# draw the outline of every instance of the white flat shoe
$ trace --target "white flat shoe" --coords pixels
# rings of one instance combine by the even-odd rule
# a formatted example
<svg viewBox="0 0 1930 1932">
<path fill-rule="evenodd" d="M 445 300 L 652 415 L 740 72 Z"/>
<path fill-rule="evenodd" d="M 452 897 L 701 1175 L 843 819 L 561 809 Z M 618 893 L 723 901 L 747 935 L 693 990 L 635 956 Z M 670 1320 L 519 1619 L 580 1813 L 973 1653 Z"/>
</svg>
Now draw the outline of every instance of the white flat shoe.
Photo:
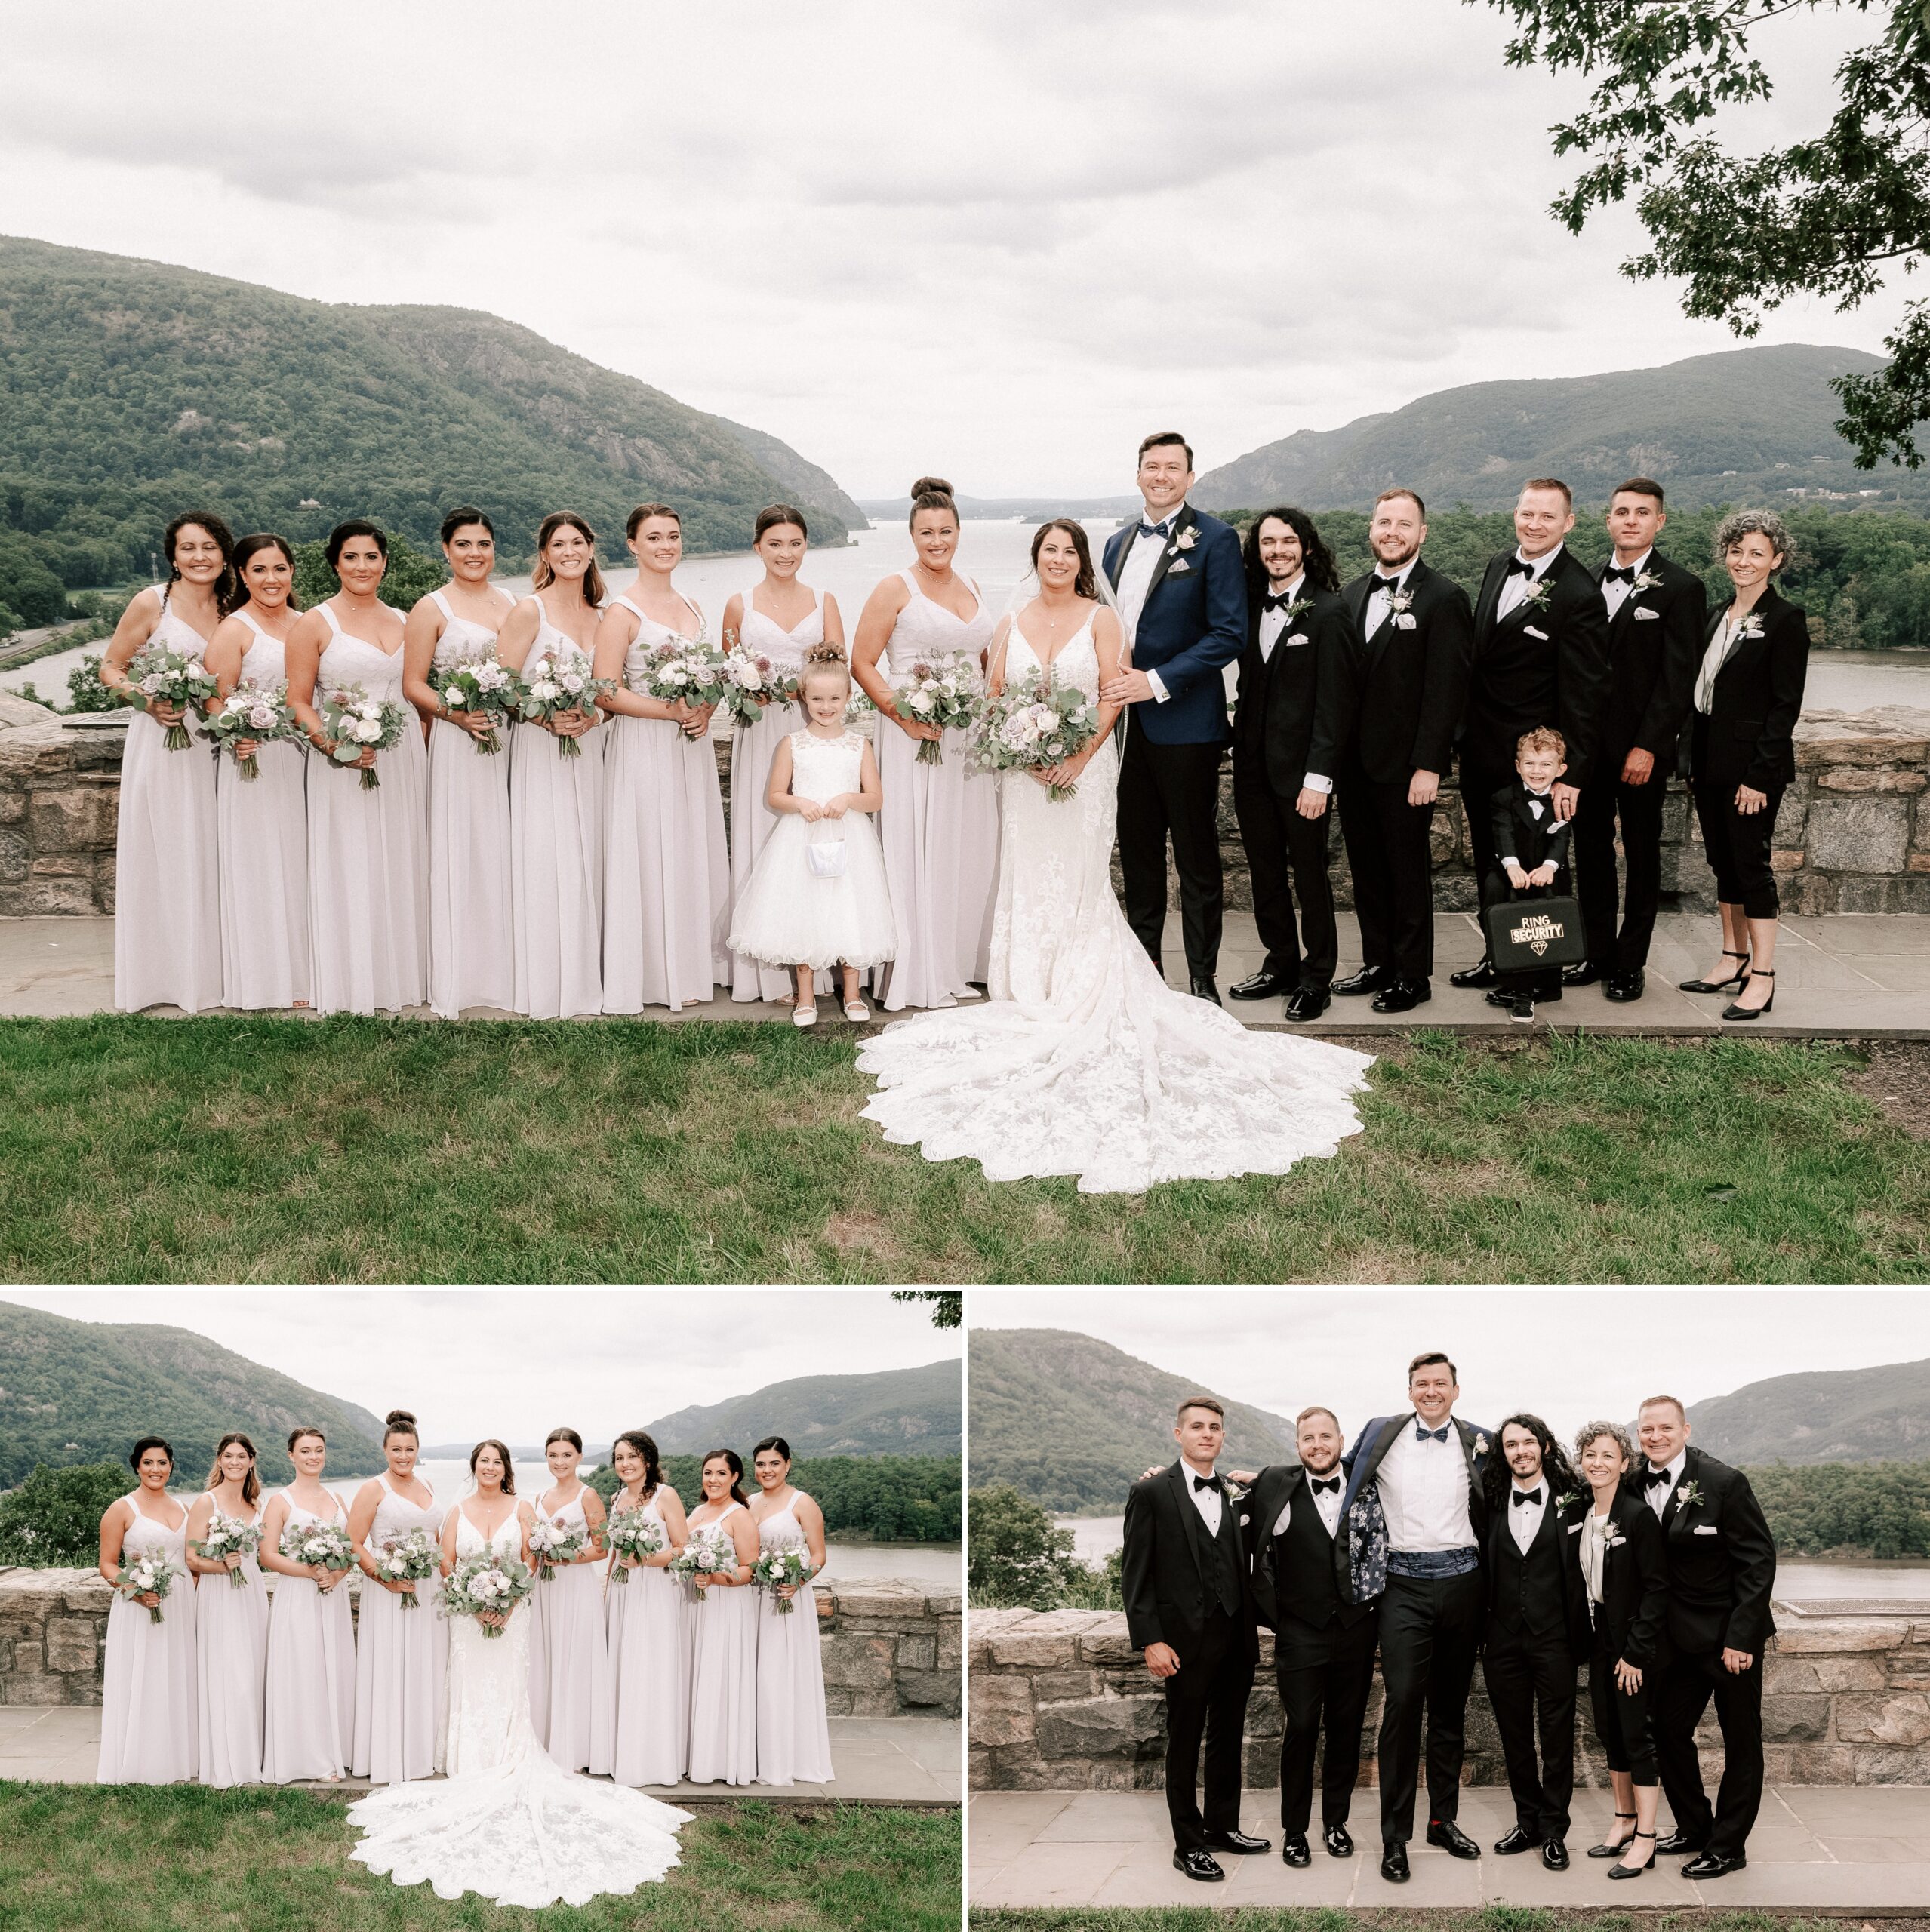
<svg viewBox="0 0 1930 1932">
<path fill-rule="evenodd" d="M 870 1008 L 861 1001 L 849 1001 L 844 1004 L 843 1011 L 847 1020 L 854 1023 L 863 1023 L 870 1020 L 872 1017 Z"/>
<path fill-rule="evenodd" d="M 814 1004 L 810 1007 L 799 1007 L 793 1009 L 792 1017 L 793 1025 L 801 1029 L 814 1026 L 819 1016 Z"/>
</svg>

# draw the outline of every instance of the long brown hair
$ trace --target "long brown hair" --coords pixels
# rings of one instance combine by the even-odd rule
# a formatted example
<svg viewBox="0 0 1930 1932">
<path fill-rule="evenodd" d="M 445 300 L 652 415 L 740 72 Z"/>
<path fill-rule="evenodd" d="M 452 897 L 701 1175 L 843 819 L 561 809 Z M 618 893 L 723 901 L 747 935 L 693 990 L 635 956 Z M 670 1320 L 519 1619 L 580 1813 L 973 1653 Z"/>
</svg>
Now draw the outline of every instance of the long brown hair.
<svg viewBox="0 0 1930 1932">
<path fill-rule="evenodd" d="M 482 1451 L 485 1447 L 495 1449 L 500 1458 L 503 1466 L 503 1494 L 513 1497 L 516 1495 L 513 1460 L 508 1447 L 500 1439 L 485 1438 L 476 1445 L 468 1461 L 473 1479 Z"/>
<path fill-rule="evenodd" d="M 589 546 L 591 554 L 582 582 L 584 600 L 593 607 L 601 607 L 606 599 L 607 589 L 598 567 L 595 551 L 596 534 L 584 518 L 573 512 L 559 511 L 547 515 L 539 527 L 536 540 L 537 555 L 532 571 L 532 589 L 539 592 L 556 581 L 555 573 L 543 553 L 549 540 L 559 529 L 568 526 L 579 531 Z"/>
<path fill-rule="evenodd" d="M 178 515 L 167 525 L 164 534 L 163 552 L 169 564 L 168 589 L 183 579 L 174 558 L 177 540 L 183 528 L 196 525 L 213 537 L 223 555 L 223 569 L 214 588 L 218 614 L 225 618 L 242 601 L 235 559 L 235 540 L 229 527 L 223 518 L 208 511 L 192 511 Z"/>
<path fill-rule="evenodd" d="M 250 1438 L 244 1432 L 233 1432 L 223 1435 L 217 1443 L 205 1487 L 211 1491 L 225 1478 L 220 1467 L 220 1457 L 229 1445 L 239 1444 L 245 1449 L 250 1458 L 250 1467 L 242 1486 L 245 1504 L 253 1505 L 261 1494 L 261 1485 L 258 1475 L 257 1451 Z"/>
<path fill-rule="evenodd" d="M 628 1442 L 645 1463 L 642 1500 L 648 1500 L 663 1480 L 659 1451 L 654 1438 L 645 1431 L 632 1429 L 618 1435 L 613 1444 L 612 1454 L 616 1445 Z"/>
<path fill-rule="evenodd" d="M 1079 561 L 1079 568 L 1075 580 L 1074 594 L 1082 598 L 1097 599 L 1098 592 L 1088 539 L 1081 524 L 1069 518 L 1055 518 L 1042 525 L 1036 532 L 1030 548 L 1030 561 L 1035 574 L 1037 571 L 1039 553 L 1047 535 L 1054 529 L 1065 532 L 1073 540 Z"/>
</svg>

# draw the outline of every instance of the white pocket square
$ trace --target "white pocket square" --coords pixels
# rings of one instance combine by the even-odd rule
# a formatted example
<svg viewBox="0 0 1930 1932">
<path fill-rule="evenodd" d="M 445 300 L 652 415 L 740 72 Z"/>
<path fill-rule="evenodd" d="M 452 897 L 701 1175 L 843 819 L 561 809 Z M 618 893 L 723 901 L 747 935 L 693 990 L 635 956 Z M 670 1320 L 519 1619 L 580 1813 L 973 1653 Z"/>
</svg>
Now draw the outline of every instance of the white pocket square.
<svg viewBox="0 0 1930 1932">
<path fill-rule="evenodd" d="M 1584 1526 L 1582 1523 L 1578 1522 L 1568 1526 L 1566 1534 L 1571 1535 L 1578 1534 Z"/>
<path fill-rule="evenodd" d="M 1692 1534 L 1698 1536 L 1714 1536 L 1719 1534 L 1719 1527 L 1713 1525 L 1696 1525 L 1692 1531 Z"/>
<path fill-rule="evenodd" d="M 1543 641 L 1549 641 L 1547 633 L 1530 625 L 1524 626 L 1525 634 Z"/>
<path fill-rule="evenodd" d="M 1184 558 L 1175 558 L 1168 566 L 1168 574 L 1177 574 L 1190 570 L 1190 565 Z"/>
<path fill-rule="evenodd" d="M 1403 613 L 1396 615 L 1394 619 L 1396 627 L 1409 629 L 1416 629 L 1417 621 L 1412 614 Z"/>
<path fill-rule="evenodd" d="M 1306 645 L 1310 642 L 1310 638 L 1305 633 L 1291 633 L 1283 635 L 1276 641 L 1278 648 L 1282 648 Z"/>
<path fill-rule="evenodd" d="M 1660 617 L 1660 613 L 1651 608 L 1639 606 L 1633 614 L 1633 621 L 1656 620 Z"/>
</svg>

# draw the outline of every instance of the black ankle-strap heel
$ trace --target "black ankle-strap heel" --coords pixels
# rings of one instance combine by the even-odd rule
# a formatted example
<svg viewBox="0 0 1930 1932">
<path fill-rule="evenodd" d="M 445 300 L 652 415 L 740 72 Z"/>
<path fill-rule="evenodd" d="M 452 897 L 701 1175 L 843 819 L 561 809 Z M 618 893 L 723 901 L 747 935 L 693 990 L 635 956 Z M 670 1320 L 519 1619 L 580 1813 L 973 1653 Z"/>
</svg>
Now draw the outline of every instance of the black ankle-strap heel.
<svg viewBox="0 0 1930 1932">
<path fill-rule="evenodd" d="M 1772 1009 L 1775 995 L 1773 987 L 1769 998 L 1759 1008 L 1745 1008 L 1734 1001 L 1723 1010 L 1721 1017 L 1727 1021 L 1746 1021 L 1768 1014 Z M 1775 971 L 1769 969 L 1755 969 L 1752 973 L 1744 974 L 1744 986 L 1750 978 L 1759 977 L 1775 980 Z"/>
<path fill-rule="evenodd" d="M 1748 962 L 1750 955 L 1724 949 L 1720 956 L 1742 961 L 1744 964 L 1740 971 L 1720 980 L 1695 980 L 1678 983 L 1679 990 L 1696 994 L 1711 994 L 1732 990 L 1740 992 L 1749 977 Z"/>
<path fill-rule="evenodd" d="M 1619 1856 L 1629 1841 L 1626 1839 L 1618 1842 L 1599 1844 L 1589 1849 L 1586 1855 L 1593 1859 L 1614 1858 Z M 1634 1820 L 1639 1814 L 1624 1814 L 1618 1810 L 1612 1814 L 1616 1820 Z"/>
<path fill-rule="evenodd" d="M 1645 1837 L 1651 1841 L 1651 1850 L 1647 1861 L 1642 1866 L 1630 1866 L 1618 1863 L 1611 1867 L 1606 1875 L 1611 1880 L 1631 1878 L 1642 1875 L 1653 1867 L 1655 1855 L 1652 1842 L 1657 1835 L 1654 1832 L 1645 1832 L 1638 1831 L 1631 1834 L 1630 1841 Z"/>
</svg>

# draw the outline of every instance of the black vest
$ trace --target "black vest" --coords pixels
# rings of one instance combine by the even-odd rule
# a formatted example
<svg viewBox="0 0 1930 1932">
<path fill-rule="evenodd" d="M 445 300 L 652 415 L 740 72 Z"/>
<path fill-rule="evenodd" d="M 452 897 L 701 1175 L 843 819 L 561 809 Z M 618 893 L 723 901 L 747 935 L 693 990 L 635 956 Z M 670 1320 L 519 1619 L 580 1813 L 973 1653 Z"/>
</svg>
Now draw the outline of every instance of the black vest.
<svg viewBox="0 0 1930 1932">
<path fill-rule="evenodd" d="M 1491 1538 L 1491 1598 L 1494 1621 L 1511 1632 L 1528 1632 L 1541 1637 L 1566 1631 L 1566 1614 L 1561 1528 L 1551 1497 L 1545 1501 L 1539 1531 L 1525 1555 L 1518 1546 L 1508 1518 L 1514 1507 L 1511 1487 L 1506 1509 L 1500 1512 Z"/>
<path fill-rule="evenodd" d="M 1315 1504 L 1310 1486 L 1303 1483 L 1294 1500 L 1285 1534 L 1273 1539 L 1274 1602 L 1282 1611 L 1316 1628 L 1324 1628 L 1335 1620 L 1343 1607 L 1335 1579 L 1334 1561 L 1334 1539 L 1330 1536 Z"/>
<path fill-rule="evenodd" d="M 1233 1503 L 1222 1491 L 1220 1532 L 1216 1538 L 1210 1531 L 1193 1497 L 1191 1473 L 1182 1466 L 1182 1480 L 1187 1486 L 1185 1501 L 1209 1607 L 1214 1601 L 1227 1616 L 1237 1619 L 1242 1608 L 1242 1595 L 1238 1528 Z"/>
</svg>

